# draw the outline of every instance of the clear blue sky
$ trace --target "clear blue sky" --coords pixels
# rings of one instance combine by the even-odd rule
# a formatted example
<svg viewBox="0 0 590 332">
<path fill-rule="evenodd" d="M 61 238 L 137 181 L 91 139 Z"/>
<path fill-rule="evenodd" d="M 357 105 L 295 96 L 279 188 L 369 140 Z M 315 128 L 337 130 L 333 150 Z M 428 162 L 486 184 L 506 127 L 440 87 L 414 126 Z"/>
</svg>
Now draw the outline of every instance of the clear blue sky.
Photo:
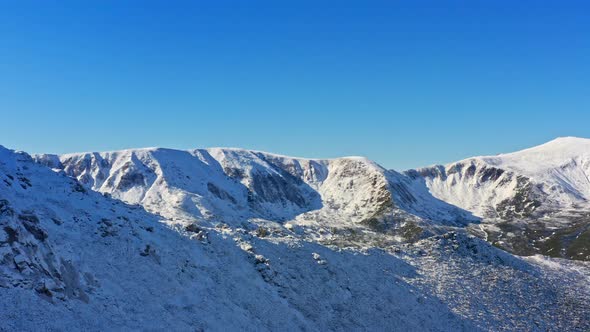
<svg viewBox="0 0 590 332">
<path fill-rule="evenodd" d="M 467 156 L 505 152 L 539 144 L 558 136 L 590 136 L 590 5 L 582 1 L 462 1 L 157 1 L 0 1 L 0 145 L 25 151 L 57 153 L 153 146 L 184 148 L 234 146 L 307 157 L 366 156 L 387 167 L 399 169 L 453 161 Z"/>
</svg>

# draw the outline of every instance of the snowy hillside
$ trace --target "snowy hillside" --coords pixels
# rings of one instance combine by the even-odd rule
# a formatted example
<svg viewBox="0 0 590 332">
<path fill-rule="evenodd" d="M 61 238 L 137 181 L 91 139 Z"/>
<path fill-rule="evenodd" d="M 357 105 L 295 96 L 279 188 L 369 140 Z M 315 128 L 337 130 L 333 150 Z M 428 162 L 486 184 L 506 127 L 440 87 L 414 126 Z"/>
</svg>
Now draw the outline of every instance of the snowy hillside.
<svg viewBox="0 0 590 332">
<path fill-rule="evenodd" d="M 398 213 L 421 213 L 413 199 L 432 199 L 405 180 L 363 159 L 349 158 L 327 161 L 299 160 L 242 151 L 218 150 L 184 152 L 156 149 L 63 157 L 61 162 L 50 156 L 41 157 L 44 163 L 67 170 L 55 172 L 33 161 L 29 155 L 0 148 L 0 330 L 243 330 L 359 330 L 442 331 L 521 330 L 557 331 L 589 329 L 590 269 L 587 263 L 537 257 L 523 259 L 500 250 L 458 228 L 409 244 L 386 232 L 364 228 L 357 221 L 377 213 L 392 200 Z M 318 223 L 259 219 L 280 212 L 281 205 L 287 212 L 279 216 L 285 219 L 295 214 L 343 209 L 354 215 L 337 232 Z M 208 214 L 223 212 L 257 217 L 227 224 Z M 115 199 L 110 195 L 143 204 L 150 210 L 178 218 L 186 216 L 194 219 L 170 220 Z M 104 195 L 85 188 L 65 172 L 75 172 L 87 186 L 104 191 Z M 448 205 L 435 201 L 442 214 L 450 211 Z M 405 188 L 412 196 L 398 189 Z"/>
</svg>

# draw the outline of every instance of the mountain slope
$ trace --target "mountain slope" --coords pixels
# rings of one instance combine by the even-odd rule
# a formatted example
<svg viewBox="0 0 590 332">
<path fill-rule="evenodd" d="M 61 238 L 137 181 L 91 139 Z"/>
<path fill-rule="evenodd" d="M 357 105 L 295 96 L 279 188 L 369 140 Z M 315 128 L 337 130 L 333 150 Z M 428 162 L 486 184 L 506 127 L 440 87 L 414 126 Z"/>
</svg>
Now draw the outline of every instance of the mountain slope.
<svg viewBox="0 0 590 332">
<path fill-rule="evenodd" d="M 172 329 L 244 329 L 259 325 L 261 329 L 275 329 L 285 326 L 306 328 L 309 324 L 276 295 L 275 291 L 256 278 L 260 274 L 234 243 L 211 234 L 207 245 L 199 234 L 188 233 L 184 236 L 161 223 L 157 217 L 136 206 L 130 206 L 85 189 L 77 181 L 38 165 L 26 154 L 13 152 L 0 147 L 0 198 L 1 205 L 0 258 L 0 317 L 5 317 L 0 324 L 2 330 L 49 330 L 82 329 L 87 330 Z M 236 284 L 245 286 L 246 291 L 237 292 L 231 287 Z M 229 253 L 223 256 L 217 245 Z M 233 266 L 225 271 L 222 266 Z"/>
</svg>

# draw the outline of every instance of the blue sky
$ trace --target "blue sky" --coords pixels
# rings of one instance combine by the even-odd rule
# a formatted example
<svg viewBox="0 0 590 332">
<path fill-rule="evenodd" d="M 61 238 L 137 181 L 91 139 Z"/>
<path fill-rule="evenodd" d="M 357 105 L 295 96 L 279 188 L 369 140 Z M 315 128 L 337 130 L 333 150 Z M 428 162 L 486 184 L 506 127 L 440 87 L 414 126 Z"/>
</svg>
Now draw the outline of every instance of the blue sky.
<svg viewBox="0 0 590 332">
<path fill-rule="evenodd" d="M 581 1 L 463 1 L 128 1 L 60 1 L 4 1 L 0 3 L 0 145 L 34 153 L 43 152 L 58 153 L 154 146 L 189 148 L 217 146 L 242 147 L 304 157 L 367 156 L 385 166 L 398 169 L 448 162 L 470 156 L 512 151 L 539 144 L 559 136 L 590 136 L 590 6 Z"/>
</svg>

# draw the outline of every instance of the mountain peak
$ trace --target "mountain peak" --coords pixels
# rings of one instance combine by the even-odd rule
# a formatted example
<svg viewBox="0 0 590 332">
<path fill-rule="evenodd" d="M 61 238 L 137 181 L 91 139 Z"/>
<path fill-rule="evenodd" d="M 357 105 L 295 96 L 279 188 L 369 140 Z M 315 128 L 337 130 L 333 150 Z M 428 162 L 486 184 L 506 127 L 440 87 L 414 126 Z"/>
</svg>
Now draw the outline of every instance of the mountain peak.
<svg viewBox="0 0 590 332">
<path fill-rule="evenodd" d="M 537 159 L 539 158 L 545 161 L 555 160 L 560 162 L 564 160 L 582 156 L 590 155 L 590 139 L 585 138 L 573 137 L 560 137 L 543 144 L 516 152 L 505 154 L 501 154 L 497 157 L 518 158 L 527 158 L 525 159 L 533 158 Z"/>
<path fill-rule="evenodd" d="M 583 144 L 590 145 L 590 139 L 572 136 L 565 136 L 561 137 L 558 137 L 546 143 L 541 145 L 541 146 L 546 145 L 559 145 L 566 144 L 564 145 L 579 144 Z"/>
</svg>

